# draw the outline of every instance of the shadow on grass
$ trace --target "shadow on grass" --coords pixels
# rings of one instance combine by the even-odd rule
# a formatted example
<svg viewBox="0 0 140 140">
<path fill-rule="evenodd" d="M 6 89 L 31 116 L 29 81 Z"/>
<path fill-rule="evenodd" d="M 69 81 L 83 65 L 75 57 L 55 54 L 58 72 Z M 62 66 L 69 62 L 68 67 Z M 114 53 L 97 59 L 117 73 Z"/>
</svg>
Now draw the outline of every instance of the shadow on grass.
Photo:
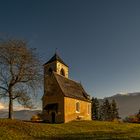
<svg viewBox="0 0 140 140">
<path fill-rule="evenodd" d="M 51 136 L 38 137 L 34 137 L 35 140 L 127 140 L 131 139 L 136 140 L 140 140 L 140 138 L 136 137 L 132 136 L 134 137 L 129 137 L 128 134 L 129 133 L 111 132 L 97 131 L 99 132 L 90 133 L 86 132 L 88 133 L 83 133 L 67 134 L 63 135 Z"/>
</svg>

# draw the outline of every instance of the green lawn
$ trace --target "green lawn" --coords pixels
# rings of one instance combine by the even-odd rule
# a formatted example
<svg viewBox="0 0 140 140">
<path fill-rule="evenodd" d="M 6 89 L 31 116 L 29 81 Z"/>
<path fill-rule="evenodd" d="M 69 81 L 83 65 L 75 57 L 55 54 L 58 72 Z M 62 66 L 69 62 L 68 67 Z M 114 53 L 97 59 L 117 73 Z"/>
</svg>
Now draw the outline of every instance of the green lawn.
<svg viewBox="0 0 140 140">
<path fill-rule="evenodd" d="M 77 121 L 64 124 L 55 124 L 35 123 L 25 122 L 14 120 L 0 119 L 0 140 L 50 140 L 54 140 L 54 139 L 58 140 L 62 139 L 66 140 L 77 139 L 75 140 L 84 139 L 90 139 L 94 140 L 99 139 L 124 139 L 128 140 L 131 139 L 135 139 L 140 140 L 140 124 L 117 123 L 111 122 L 88 121 Z"/>
</svg>

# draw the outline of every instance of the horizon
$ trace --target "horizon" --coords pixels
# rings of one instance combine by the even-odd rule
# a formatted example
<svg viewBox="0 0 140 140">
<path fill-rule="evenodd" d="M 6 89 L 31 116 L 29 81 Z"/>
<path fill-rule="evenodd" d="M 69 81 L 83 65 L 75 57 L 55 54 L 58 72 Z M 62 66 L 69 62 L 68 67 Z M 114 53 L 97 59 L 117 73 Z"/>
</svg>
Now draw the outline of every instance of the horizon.
<svg viewBox="0 0 140 140">
<path fill-rule="evenodd" d="M 32 111 L 35 110 L 42 110 L 42 108 L 40 104 L 40 102 L 38 102 L 38 105 L 33 108 L 28 108 L 21 106 L 23 105 L 15 104 L 14 107 L 14 111 L 30 110 Z M 108 98 L 113 97 L 120 95 L 123 96 L 133 96 L 131 95 L 136 96 L 138 94 L 140 94 L 140 92 L 127 93 L 125 92 L 126 93 L 123 92 L 121 93 L 115 94 L 110 96 L 101 98 L 97 98 L 99 100 L 105 100 L 103 99 L 110 97 Z M 8 111 L 8 105 L 5 101 L 1 101 L 3 102 L 0 102 L 0 110 L 3 111 Z M 95 98 L 97 97 L 93 97 Z"/>
</svg>

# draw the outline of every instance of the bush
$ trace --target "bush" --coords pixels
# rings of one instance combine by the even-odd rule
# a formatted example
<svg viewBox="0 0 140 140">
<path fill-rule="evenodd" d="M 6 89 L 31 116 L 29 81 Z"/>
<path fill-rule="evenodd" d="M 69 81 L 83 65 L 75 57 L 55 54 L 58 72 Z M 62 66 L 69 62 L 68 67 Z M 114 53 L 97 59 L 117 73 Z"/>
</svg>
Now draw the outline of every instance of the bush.
<svg viewBox="0 0 140 140">
<path fill-rule="evenodd" d="M 31 117 L 31 121 L 42 121 L 42 114 L 39 113 L 39 114 L 34 115 Z"/>
<path fill-rule="evenodd" d="M 127 117 L 124 119 L 124 122 L 135 123 L 140 123 L 140 121 L 138 117 L 136 116 L 138 115 L 131 115 Z"/>
</svg>

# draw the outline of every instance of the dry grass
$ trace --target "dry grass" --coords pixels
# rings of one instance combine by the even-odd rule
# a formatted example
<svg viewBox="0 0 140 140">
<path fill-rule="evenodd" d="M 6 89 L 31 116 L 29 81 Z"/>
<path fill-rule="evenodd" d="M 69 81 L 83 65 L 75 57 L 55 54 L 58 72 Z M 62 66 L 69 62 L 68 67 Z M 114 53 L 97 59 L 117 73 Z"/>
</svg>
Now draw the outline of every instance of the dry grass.
<svg viewBox="0 0 140 140">
<path fill-rule="evenodd" d="M 52 139 L 50 140 L 59 139 L 65 139 L 69 140 L 74 139 L 80 140 L 78 139 L 90 139 L 94 140 L 99 139 L 124 139 L 128 140 L 131 139 L 135 139 L 139 140 L 140 138 L 140 124 L 117 123 L 111 122 L 88 121 L 77 121 L 64 124 L 53 124 L 37 123 L 25 122 L 16 120 L 0 119 L 0 140 L 47 140 Z"/>
</svg>

